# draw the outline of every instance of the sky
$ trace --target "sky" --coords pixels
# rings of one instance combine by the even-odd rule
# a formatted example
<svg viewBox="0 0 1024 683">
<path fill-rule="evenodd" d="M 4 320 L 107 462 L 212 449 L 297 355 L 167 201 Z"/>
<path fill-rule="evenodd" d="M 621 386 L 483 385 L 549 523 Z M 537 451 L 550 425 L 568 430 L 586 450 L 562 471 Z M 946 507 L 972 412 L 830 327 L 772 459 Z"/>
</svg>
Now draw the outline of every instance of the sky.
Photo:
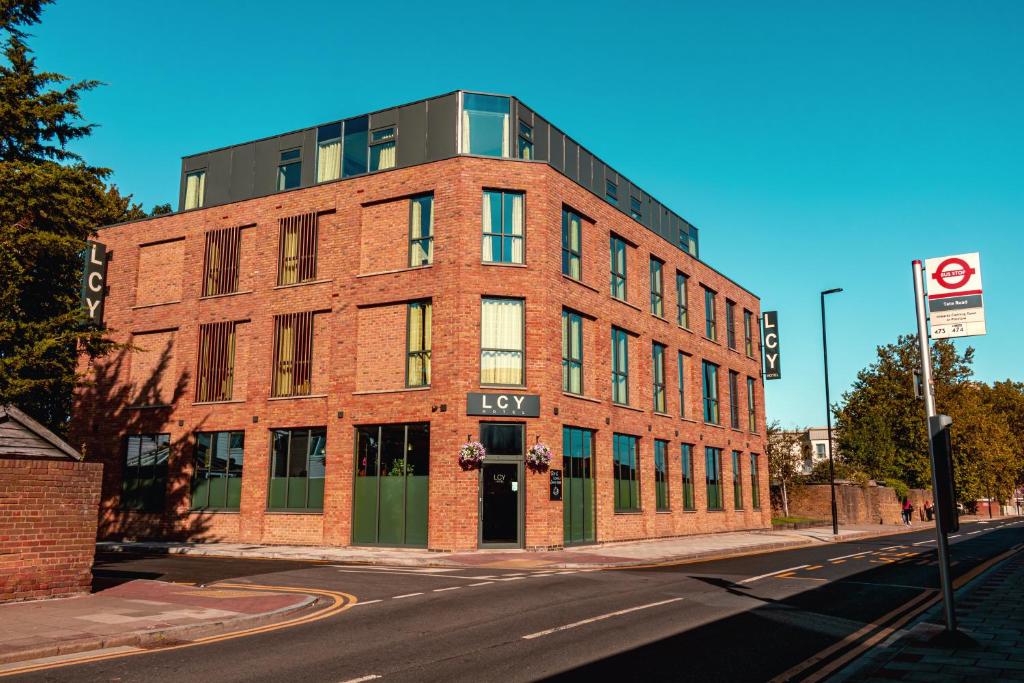
<svg viewBox="0 0 1024 683">
<path fill-rule="evenodd" d="M 366 112 L 462 88 L 515 95 L 700 229 L 701 259 L 761 297 L 762 309 L 779 311 L 783 379 L 766 382 L 767 417 L 789 426 L 825 423 L 819 291 L 838 286 L 845 291 L 827 298 L 831 395 L 836 402 L 883 345 L 915 329 L 911 260 L 980 251 L 989 334 L 955 342 L 974 347 L 977 380 L 1024 379 L 1021 345 L 1024 328 L 1012 292 L 1024 266 L 1024 1 L 704 2 L 393 2 L 388 3 L 221 1 L 199 3 L 63 0 L 47 9 L 30 42 L 41 68 L 106 83 L 81 99 L 85 118 L 100 125 L 92 136 L 74 146 L 90 163 L 114 168 L 113 182 L 145 205 L 177 201 L 181 156 Z"/>
</svg>

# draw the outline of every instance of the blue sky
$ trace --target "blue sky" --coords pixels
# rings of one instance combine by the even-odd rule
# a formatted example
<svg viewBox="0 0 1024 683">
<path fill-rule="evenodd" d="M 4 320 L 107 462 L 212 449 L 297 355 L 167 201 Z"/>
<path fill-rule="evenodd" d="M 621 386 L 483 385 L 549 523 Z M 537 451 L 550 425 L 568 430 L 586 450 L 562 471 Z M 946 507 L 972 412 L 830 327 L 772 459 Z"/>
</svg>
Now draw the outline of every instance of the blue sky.
<svg viewBox="0 0 1024 683">
<path fill-rule="evenodd" d="M 77 148 L 90 163 L 115 168 L 114 182 L 146 205 L 176 201 L 180 156 L 462 88 L 515 94 L 701 229 L 702 259 L 761 296 L 763 309 L 780 311 L 784 379 L 767 383 L 768 416 L 790 424 L 823 424 L 824 418 L 818 291 L 845 287 L 828 302 L 832 395 L 837 398 L 881 345 L 914 328 L 910 260 L 971 251 L 981 251 L 989 334 L 963 342 L 977 347 L 975 371 L 981 380 L 1024 379 L 1021 343 L 1024 330 L 1012 293 L 1024 266 L 1024 3 L 1011 0 L 968 2 L 689 2 L 341 3 L 218 2 L 180 3 L 63 0 L 47 9 L 31 43 L 43 68 L 108 84 L 82 99 L 87 119 L 102 126 Z"/>
</svg>

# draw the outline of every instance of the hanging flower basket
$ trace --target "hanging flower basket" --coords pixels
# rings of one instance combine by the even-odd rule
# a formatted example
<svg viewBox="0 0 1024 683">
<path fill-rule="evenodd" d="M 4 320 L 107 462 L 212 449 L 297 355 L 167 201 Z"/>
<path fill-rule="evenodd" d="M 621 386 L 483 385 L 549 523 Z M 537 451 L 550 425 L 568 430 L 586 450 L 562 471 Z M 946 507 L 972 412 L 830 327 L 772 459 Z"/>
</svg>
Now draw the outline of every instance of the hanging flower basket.
<svg viewBox="0 0 1024 683">
<path fill-rule="evenodd" d="M 525 457 L 526 464 L 532 469 L 536 471 L 543 471 L 549 468 L 552 455 L 550 448 L 545 443 L 535 443 L 528 451 Z"/>
<path fill-rule="evenodd" d="M 474 441 L 465 443 L 459 449 L 458 457 L 460 466 L 465 470 L 479 468 L 482 464 L 486 456 L 486 452 L 482 443 Z"/>
</svg>

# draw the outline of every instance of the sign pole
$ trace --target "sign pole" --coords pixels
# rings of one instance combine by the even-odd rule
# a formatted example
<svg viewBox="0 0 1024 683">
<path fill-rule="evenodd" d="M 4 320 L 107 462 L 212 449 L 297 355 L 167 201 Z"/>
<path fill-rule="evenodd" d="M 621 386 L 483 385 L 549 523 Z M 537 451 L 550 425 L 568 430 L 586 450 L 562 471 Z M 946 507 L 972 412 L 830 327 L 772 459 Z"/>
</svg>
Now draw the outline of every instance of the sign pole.
<svg viewBox="0 0 1024 683">
<path fill-rule="evenodd" d="M 912 265 L 919 346 L 921 357 L 921 373 L 926 413 L 926 418 L 931 418 L 936 415 L 929 341 L 926 315 L 923 279 L 923 266 L 921 260 L 913 260 Z M 943 597 L 945 619 L 947 632 L 956 632 L 957 626 L 950 573 L 948 541 L 944 528 L 945 521 L 942 506 L 935 505 L 937 546 L 940 581 Z M 940 489 L 937 475 L 936 456 L 931 431 L 930 421 L 926 419 L 929 435 L 929 453 L 931 462 L 933 495 Z"/>
</svg>

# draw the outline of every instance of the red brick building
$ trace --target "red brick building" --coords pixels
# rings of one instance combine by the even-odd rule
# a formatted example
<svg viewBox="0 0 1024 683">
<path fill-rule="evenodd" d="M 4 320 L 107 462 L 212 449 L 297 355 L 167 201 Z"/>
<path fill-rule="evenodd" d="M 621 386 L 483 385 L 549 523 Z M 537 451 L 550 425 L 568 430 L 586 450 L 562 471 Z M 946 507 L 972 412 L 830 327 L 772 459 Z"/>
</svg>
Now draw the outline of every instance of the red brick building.
<svg viewBox="0 0 1024 683">
<path fill-rule="evenodd" d="M 270 543 L 418 545 L 440 550 L 486 547 L 557 547 L 565 544 L 661 537 L 770 526 L 757 297 L 696 258 L 696 230 L 515 99 L 460 92 L 348 120 L 184 159 L 180 213 L 102 228 L 98 236 L 108 253 L 104 321 L 114 338 L 135 347 L 86 369 L 96 382 L 77 396 L 73 440 L 105 464 L 100 530 L 103 537 L 159 537 Z M 477 440 L 488 450 L 483 469 L 460 467 L 458 450 Z M 540 442 L 552 450 L 551 471 L 525 466 L 526 451 Z"/>
</svg>

